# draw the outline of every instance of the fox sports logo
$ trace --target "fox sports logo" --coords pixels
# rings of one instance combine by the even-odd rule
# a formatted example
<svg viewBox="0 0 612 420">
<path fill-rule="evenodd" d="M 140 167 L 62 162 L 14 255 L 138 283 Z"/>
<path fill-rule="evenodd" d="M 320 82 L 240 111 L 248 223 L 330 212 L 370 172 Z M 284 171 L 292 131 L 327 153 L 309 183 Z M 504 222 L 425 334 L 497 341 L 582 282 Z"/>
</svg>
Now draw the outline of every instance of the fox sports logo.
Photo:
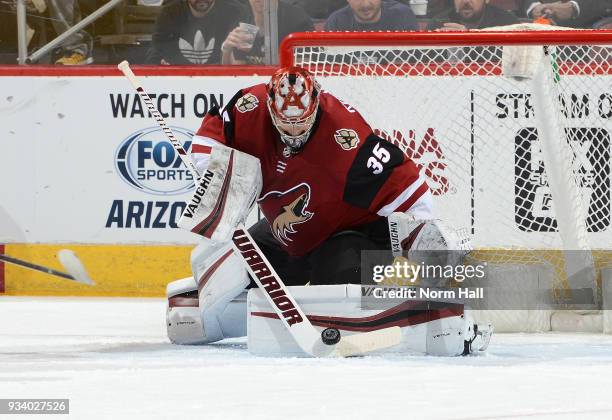
<svg viewBox="0 0 612 420">
<path fill-rule="evenodd" d="M 124 181 L 138 190 L 158 195 L 178 195 L 194 189 L 194 180 L 192 175 L 184 164 L 163 132 L 158 126 L 141 130 L 132 134 L 121 143 L 116 152 L 115 163 L 118 172 Z M 171 127 L 175 137 L 182 143 L 185 150 L 189 152 L 191 145 L 192 131 L 177 127 Z"/>
</svg>

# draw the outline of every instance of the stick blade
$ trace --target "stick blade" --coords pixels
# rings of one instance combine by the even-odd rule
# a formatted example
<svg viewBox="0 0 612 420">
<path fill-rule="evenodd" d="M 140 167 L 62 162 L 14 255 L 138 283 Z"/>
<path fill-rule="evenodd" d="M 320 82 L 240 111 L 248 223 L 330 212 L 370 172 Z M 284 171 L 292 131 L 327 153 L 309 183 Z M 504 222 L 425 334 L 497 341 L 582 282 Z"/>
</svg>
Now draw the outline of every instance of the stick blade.
<svg viewBox="0 0 612 420">
<path fill-rule="evenodd" d="M 72 250 L 62 249 L 57 253 L 58 259 L 67 272 L 78 282 L 89 285 L 95 285 L 95 283 L 89 276 L 83 264 Z"/>
<path fill-rule="evenodd" d="M 341 357 L 347 357 L 366 354 L 374 351 L 381 350 L 392 347 L 400 343 L 402 336 L 400 327 L 396 326 L 368 332 L 356 334 L 348 336 L 344 336 L 336 346 L 335 353 Z"/>
<path fill-rule="evenodd" d="M 401 342 L 402 336 L 400 327 L 396 326 L 377 330 L 349 335 L 343 335 L 339 342 L 332 346 L 325 345 L 319 341 L 312 354 L 314 357 L 343 357 L 360 356 L 375 351 L 381 350 L 395 346 Z"/>
</svg>

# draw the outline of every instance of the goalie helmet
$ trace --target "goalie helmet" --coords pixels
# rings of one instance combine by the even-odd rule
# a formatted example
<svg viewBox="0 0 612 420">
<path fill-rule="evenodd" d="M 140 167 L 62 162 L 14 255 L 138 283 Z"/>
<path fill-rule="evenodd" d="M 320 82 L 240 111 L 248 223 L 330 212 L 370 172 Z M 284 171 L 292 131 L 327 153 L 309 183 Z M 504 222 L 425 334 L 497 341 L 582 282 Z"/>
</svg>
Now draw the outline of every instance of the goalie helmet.
<svg viewBox="0 0 612 420">
<path fill-rule="evenodd" d="M 272 122 L 280 134 L 281 140 L 286 146 L 285 156 L 295 153 L 301 149 L 307 141 L 316 119 L 319 102 L 319 95 L 320 87 L 311 74 L 307 71 L 298 67 L 284 67 L 276 71 L 268 84 L 268 99 L 267 103 Z"/>
</svg>

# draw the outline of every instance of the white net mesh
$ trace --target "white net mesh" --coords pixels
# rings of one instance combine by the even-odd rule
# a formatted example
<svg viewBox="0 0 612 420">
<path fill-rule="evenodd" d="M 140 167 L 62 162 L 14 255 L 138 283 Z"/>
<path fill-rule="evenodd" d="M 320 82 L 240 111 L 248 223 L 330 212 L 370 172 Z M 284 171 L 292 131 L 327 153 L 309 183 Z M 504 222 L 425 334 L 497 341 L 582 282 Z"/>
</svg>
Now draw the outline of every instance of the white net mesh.
<svg viewBox="0 0 612 420">
<path fill-rule="evenodd" d="M 324 88 L 356 108 L 381 135 L 399 146 L 415 161 L 426 176 L 435 200 L 435 215 L 459 228 L 464 227 L 472 234 L 475 248 L 493 251 L 487 255 L 498 260 L 525 263 L 547 262 L 557 268 L 557 288 L 577 287 L 568 284 L 564 250 L 609 249 L 612 242 L 610 231 L 610 138 L 612 110 L 612 37 L 609 45 L 563 45 L 503 46 L 499 45 L 423 46 L 368 46 L 368 34 L 363 34 L 362 46 L 334 45 L 297 47 L 293 49 L 293 64 L 313 72 Z M 609 253 L 595 253 L 596 265 L 607 264 Z M 584 286 L 595 279 L 583 277 Z M 536 101 L 543 110 L 536 116 Z M 523 251 L 504 252 L 510 249 Z"/>
</svg>

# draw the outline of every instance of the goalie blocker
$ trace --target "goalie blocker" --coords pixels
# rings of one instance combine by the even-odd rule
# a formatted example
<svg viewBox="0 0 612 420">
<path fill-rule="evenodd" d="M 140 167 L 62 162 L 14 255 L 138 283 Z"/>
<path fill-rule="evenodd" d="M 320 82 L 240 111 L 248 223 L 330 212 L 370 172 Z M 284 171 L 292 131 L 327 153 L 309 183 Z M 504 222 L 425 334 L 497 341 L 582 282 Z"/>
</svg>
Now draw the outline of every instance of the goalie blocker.
<svg viewBox="0 0 612 420">
<path fill-rule="evenodd" d="M 190 231 L 219 243 L 229 242 L 237 226 L 245 221 L 262 188 L 262 179 L 259 159 L 242 152 L 220 145 L 216 145 L 212 149 L 209 164 L 199 180 L 197 186 L 178 223 L 179 227 Z"/>
</svg>

